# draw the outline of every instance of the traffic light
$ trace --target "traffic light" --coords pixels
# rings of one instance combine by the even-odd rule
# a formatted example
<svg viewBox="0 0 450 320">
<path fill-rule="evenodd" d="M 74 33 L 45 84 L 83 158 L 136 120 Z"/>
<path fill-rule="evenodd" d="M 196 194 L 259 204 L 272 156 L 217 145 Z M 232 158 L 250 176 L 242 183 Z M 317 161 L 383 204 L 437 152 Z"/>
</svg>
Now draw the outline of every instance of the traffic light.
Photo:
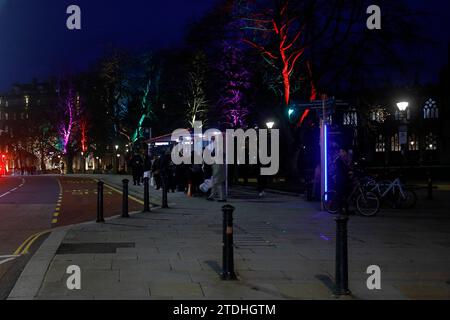
<svg viewBox="0 0 450 320">
<path fill-rule="evenodd" d="M 289 107 L 287 112 L 288 114 L 289 120 L 291 123 L 296 125 L 297 127 L 301 127 L 306 119 L 310 113 L 311 109 L 307 108 L 301 108 L 294 106 L 290 106 L 292 107 Z"/>
</svg>

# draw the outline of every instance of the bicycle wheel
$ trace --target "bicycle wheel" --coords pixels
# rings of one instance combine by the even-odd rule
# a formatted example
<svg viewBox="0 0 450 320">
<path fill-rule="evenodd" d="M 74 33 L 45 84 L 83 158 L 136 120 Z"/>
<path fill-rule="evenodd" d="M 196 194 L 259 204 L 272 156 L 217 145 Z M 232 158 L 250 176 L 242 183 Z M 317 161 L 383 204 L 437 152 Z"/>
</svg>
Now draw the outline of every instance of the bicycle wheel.
<svg viewBox="0 0 450 320">
<path fill-rule="evenodd" d="M 328 191 L 323 195 L 322 200 L 324 207 L 326 211 L 332 214 L 337 214 L 339 211 L 339 201 L 338 196 L 336 191 Z"/>
<path fill-rule="evenodd" d="M 368 193 L 362 194 L 362 193 L 357 197 L 356 202 L 357 209 L 360 214 L 367 217 L 371 217 L 376 215 L 379 211 L 380 207 L 380 202 L 379 198 L 375 193 L 371 192 L 366 192 Z"/>
<path fill-rule="evenodd" d="M 403 190 L 403 195 L 399 192 L 397 199 L 397 207 L 403 209 L 410 209 L 414 207 L 416 205 L 417 201 L 417 196 L 415 192 L 411 190 L 407 189 Z"/>
</svg>

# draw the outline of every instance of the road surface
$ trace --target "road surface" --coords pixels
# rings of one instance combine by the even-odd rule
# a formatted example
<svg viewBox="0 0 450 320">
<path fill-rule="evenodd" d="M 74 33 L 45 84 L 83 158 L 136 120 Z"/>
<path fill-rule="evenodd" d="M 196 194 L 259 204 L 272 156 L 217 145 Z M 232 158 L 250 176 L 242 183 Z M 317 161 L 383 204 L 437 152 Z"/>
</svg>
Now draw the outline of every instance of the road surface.
<svg viewBox="0 0 450 320">
<path fill-rule="evenodd" d="M 64 226 L 96 220 L 97 192 L 97 181 L 91 179 L 75 178 L 68 176 L 27 176 L 23 177 L 0 177 L 0 299 L 5 299 L 27 262 L 51 229 Z M 121 214 L 122 202 L 122 196 L 119 191 L 105 186 L 104 193 L 104 206 L 105 218 Z M 129 204 L 130 211 L 137 211 L 142 209 L 142 205 L 130 199 Z"/>
</svg>

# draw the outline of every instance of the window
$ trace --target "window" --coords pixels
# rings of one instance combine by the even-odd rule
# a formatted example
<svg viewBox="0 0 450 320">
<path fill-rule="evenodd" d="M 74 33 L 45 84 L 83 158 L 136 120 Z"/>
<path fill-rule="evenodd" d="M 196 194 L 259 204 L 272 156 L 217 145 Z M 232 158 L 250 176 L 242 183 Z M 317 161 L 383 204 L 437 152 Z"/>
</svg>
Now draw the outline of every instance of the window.
<svg viewBox="0 0 450 320">
<path fill-rule="evenodd" d="M 401 150 L 401 148 L 399 140 L 399 134 L 397 133 L 392 137 L 391 138 L 391 151 L 394 152 L 400 152 Z"/>
<path fill-rule="evenodd" d="M 370 118 L 371 120 L 379 123 L 383 123 L 385 122 L 388 115 L 385 109 L 379 107 L 375 109 L 373 109 L 370 113 Z"/>
<path fill-rule="evenodd" d="M 358 116 L 355 108 L 353 108 L 353 109 L 345 113 L 344 112 L 343 120 L 343 124 L 349 126 L 349 125 L 353 126 L 357 126 L 358 124 Z"/>
<path fill-rule="evenodd" d="M 430 133 L 426 135 L 425 140 L 425 149 L 428 151 L 436 151 L 438 148 L 438 139 L 437 135 L 433 133 Z"/>
<path fill-rule="evenodd" d="M 384 153 L 386 150 L 386 145 L 384 136 L 380 134 L 377 138 L 376 145 L 376 152 L 379 153 Z"/>
<path fill-rule="evenodd" d="M 409 151 L 419 151 L 420 149 L 420 143 L 417 135 L 416 134 L 412 134 L 409 136 L 408 145 Z"/>
<path fill-rule="evenodd" d="M 428 100 L 427 100 L 423 109 L 423 115 L 424 119 L 438 119 L 439 117 L 439 110 L 436 101 L 432 100 L 434 99 L 430 99 Z"/>
</svg>

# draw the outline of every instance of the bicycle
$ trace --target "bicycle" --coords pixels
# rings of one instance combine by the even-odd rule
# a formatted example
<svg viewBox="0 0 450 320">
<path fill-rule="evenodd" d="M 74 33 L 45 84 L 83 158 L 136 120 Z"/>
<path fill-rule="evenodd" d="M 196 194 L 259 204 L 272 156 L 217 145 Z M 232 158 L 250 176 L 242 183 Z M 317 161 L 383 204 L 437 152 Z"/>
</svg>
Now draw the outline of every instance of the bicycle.
<svg viewBox="0 0 450 320">
<path fill-rule="evenodd" d="M 389 181 L 376 182 L 374 179 L 370 179 L 366 182 L 365 187 L 368 192 L 372 192 L 376 194 L 382 200 L 391 200 L 395 207 L 406 209 L 411 209 L 416 205 L 417 201 L 417 196 L 415 192 L 411 190 L 404 187 L 399 178 L 398 178 L 391 182 Z"/>
<path fill-rule="evenodd" d="M 375 216 L 379 212 L 380 208 L 380 200 L 376 194 L 372 192 L 367 192 L 363 187 L 359 181 L 355 185 L 352 192 L 347 199 L 348 204 L 355 206 L 358 212 L 362 215 L 368 217 Z M 337 214 L 343 208 L 340 208 L 340 201 L 338 193 L 334 190 L 330 190 L 323 195 L 322 200 L 326 211 L 332 214 Z"/>
</svg>

